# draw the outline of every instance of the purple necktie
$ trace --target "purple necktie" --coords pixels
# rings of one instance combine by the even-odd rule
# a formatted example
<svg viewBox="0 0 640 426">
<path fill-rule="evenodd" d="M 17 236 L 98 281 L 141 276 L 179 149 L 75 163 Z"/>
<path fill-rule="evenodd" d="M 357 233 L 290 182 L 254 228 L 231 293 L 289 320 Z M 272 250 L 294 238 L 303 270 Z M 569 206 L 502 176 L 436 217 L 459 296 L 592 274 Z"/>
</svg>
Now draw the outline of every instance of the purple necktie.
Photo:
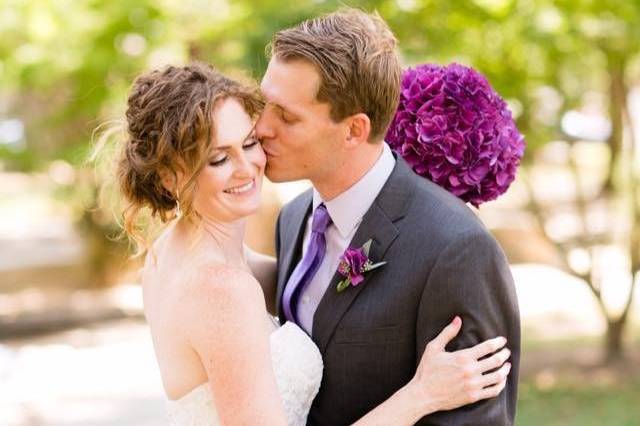
<svg viewBox="0 0 640 426">
<path fill-rule="evenodd" d="M 323 202 L 316 209 L 313 215 L 312 224 L 312 232 L 308 248 L 301 262 L 297 265 L 285 287 L 283 298 L 283 308 L 286 320 L 297 323 L 296 312 L 296 307 L 298 298 L 301 292 L 312 279 L 321 264 L 325 254 L 326 248 L 326 241 L 324 233 L 330 224 L 332 223 L 331 218 Z"/>
</svg>

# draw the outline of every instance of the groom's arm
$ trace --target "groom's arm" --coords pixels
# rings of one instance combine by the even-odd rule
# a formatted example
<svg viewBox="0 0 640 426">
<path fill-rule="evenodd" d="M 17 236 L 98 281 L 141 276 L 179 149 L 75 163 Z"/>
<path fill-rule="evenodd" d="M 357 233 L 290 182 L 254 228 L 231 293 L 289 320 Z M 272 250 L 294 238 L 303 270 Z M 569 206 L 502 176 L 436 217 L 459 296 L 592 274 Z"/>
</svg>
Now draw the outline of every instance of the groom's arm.
<svg viewBox="0 0 640 426">
<path fill-rule="evenodd" d="M 468 348 L 492 337 L 503 336 L 508 339 L 507 346 L 512 352 L 511 359 L 512 366 L 505 390 L 495 398 L 482 401 L 450 411 L 437 412 L 423 418 L 417 425 L 442 425 L 453 426 L 460 425 L 491 426 L 510 425 L 514 423 L 520 355 L 520 329 L 518 305 L 512 278 L 506 258 L 495 240 L 485 230 L 478 230 L 452 242 L 441 252 L 429 276 L 421 298 L 416 329 L 416 363 L 420 360 L 426 346 L 457 314 L 464 320 L 461 332 L 446 348 L 450 351 Z"/>
<path fill-rule="evenodd" d="M 277 259 L 274 257 L 257 252 L 245 245 L 244 248 L 246 262 L 253 275 L 260 284 L 263 292 L 267 309 L 272 315 L 276 315 L 275 310 L 276 287 L 277 275 Z"/>
</svg>

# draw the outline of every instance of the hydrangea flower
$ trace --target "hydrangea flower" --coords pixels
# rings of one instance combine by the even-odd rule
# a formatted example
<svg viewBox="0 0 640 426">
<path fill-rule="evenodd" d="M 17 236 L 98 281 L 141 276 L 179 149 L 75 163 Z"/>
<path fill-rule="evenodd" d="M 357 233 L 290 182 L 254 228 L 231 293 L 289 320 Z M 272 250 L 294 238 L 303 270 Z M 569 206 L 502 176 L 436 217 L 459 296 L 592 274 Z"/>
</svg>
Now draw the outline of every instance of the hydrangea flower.
<svg viewBox="0 0 640 426">
<path fill-rule="evenodd" d="M 484 76 L 471 68 L 456 64 L 441 66 L 427 64 L 405 71 L 402 78 L 400 103 L 385 139 L 394 151 L 403 157 L 416 173 L 429 179 L 475 207 L 487 201 L 493 200 L 506 191 L 514 179 L 517 168 L 524 153 L 525 143 L 504 100 L 493 90 Z"/>
</svg>

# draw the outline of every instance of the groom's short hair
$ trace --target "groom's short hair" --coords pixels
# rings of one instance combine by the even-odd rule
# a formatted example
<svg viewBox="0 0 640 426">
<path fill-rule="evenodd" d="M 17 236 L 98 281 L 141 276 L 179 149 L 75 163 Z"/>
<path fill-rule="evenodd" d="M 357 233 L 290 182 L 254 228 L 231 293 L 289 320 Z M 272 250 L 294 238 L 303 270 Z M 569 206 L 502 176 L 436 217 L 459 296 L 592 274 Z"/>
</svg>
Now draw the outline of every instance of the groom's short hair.
<svg viewBox="0 0 640 426">
<path fill-rule="evenodd" d="M 371 122 L 370 140 L 378 140 L 383 138 L 398 106 L 400 89 L 401 67 L 396 49 L 397 41 L 389 27 L 377 13 L 369 14 L 357 9 L 345 8 L 333 13 L 305 21 L 293 27 L 282 30 L 275 34 L 271 43 L 271 55 L 282 61 L 297 60 L 306 60 L 313 64 L 319 72 L 321 81 L 316 97 L 318 101 L 330 104 L 330 115 L 335 122 L 357 113 L 366 113 Z"/>
</svg>

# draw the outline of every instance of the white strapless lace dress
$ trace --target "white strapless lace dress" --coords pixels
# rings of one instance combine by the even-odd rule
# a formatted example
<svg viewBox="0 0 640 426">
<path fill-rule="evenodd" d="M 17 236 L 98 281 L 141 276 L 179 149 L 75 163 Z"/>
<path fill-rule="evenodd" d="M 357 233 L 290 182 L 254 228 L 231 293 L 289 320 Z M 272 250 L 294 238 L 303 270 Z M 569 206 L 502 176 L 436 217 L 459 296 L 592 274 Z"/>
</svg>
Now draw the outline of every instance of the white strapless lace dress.
<svg viewBox="0 0 640 426">
<path fill-rule="evenodd" d="M 308 413 L 312 403 L 319 389 L 322 377 L 323 363 L 319 350 L 307 334 L 294 323 L 288 322 L 273 331 L 270 337 L 271 356 L 275 377 L 280 395 L 283 401 L 287 419 L 290 426 L 305 425 Z M 174 426 L 200 426 L 221 425 L 220 421 L 217 415 L 213 396 L 207 383 L 203 383 L 179 400 L 168 400 L 169 425 Z"/>
</svg>

